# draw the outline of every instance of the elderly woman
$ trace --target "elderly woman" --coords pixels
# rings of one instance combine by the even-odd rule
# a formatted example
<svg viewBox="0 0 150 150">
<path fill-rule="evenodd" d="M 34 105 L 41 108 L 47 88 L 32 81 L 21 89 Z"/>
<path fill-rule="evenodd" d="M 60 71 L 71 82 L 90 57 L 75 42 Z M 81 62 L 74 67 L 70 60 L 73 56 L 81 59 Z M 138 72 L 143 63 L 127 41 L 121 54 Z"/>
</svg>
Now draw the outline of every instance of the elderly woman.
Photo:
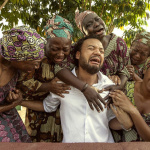
<svg viewBox="0 0 150 150">
<path fill-rule="evenodd" d="M 103 67 L 102 66 L 101 70 L 104 74 L 108 76 L 113 76 L 113 78 L 115 77 L 115 81 L 116 80 L 116 76 L 114 76 L 112 75 L 117 75 L 119 76 L 121 80 L 121 84 L 119 85 L 112 86 L 109 88 L 110 90 L 119 89 L 123 89 L 127 80 L 128 80 L 129 74 L 127 70 L 126 65 L 128 64 L 129 56 L 127 48 L 125 41 L 121 38 L 113 34 L 106 35 L 106 27 L 104 22 L 96 13 L 92 11 L 87 11 L 89 10 L 79 13 L 79 11 L 77 9 L 75 13 L 75 18 L 76 24 L 81 31 L 85 36 L 93 34 L 98 36 L 100 39 L 103 45 L 105 52 L 104 56 L 105 56 Z"/>
<path fill-rule="evenodd" d="M 63 83 L 57 83 L 58 79 L 56 78 L 54 72 L 56 68 L 57 71 L 57 68 L 53 67 L 57 64 L 58 64 L 68 56 L 70 52 L 71 47 L 73 30 L 72 26 L 69 21 L 65 19 L 60 16 L 56 15 L 52 19 L 48 20 L 48 21 L 45 27 L 47 42 L 46 46 L 45 47 L 45 53 L 46 57 L 43 59 L 41 64 L 39 68 L 34 72 L 29 73 L 31 74 L 22 74 L 18 82 L 17 87 L 18 88 L 24 93 L 26 100 L 36 100 L 43 101 L 49 93 L 50 92 L 52 92 L 59 95 L 63 97 L 63 93 L 69 93 L 65 90 L 69 90 L 70 88 L 69 86 Z M 58 108 L 56 112 L 50 113 L 43 112 L 39 112 L 29 109 L 27 109 L 26 119 L 25 124 L 28 132 L 33 142 L 60 142 L 62 139 L 61 125 L 60 123 L 59 110 Z"/>
<path fill-rule="evenodd" d="M 143 80 L 144 74 L 144 69 L 146 65 L 150 62 L 150 33 L 148 32 L 142 32 L 138 34 L 136 34 L 135 38 L 132 43 L 130 49 L 130 53 L 131 65 L 128 65 L 127 68 L 132 78 L 131 80 L 140 81 L 142 78 Z"/>
<path fill-rule="evenodd" d="M 135 82 L 136 81 L 129 82 L 129 84 L 127 84 L 127 96 L 122 92 L 118 90 L 114 91 L 116 92 L 111 92 L 110 95 L 113 99 L 114 105 L 117 106 L 122 109 L 129 114 L 134 124 L 134 127 L 129 131 L 121 131 L 117 133 L 119 133 L 119 137 L 115 132 L 114 137 L 116 141 L 117 142 L 121 142 L 140 141 L 150 141 L 150 62 L 144 67 L 145 72 L 143 80 L 140 83 L 139 81 Z"/>
<path fill-rule="evenodd" d="M 39 63 L 43 57 L 44 55 L 44 46 L 45 42 L 41 37 L 35 30 L 25 26 L 20 26 L 7 31 L 5 31 L 4 30 L 2 39 L 0 41 L 0 141 L 3 142 L 31 142 L 31 139 L 30 139 L 23 123 L 16 109 L 15 108 L 20 102 L 21 101 L 11 102 L 10 103 L 6 101 L 6 97 L 13 91 L 18 94 L 18 90 L 15 90 L 16 83 L 20 74 L 21 71 L 29 73 L 29 72 L 33 71 L 39 67 Z"/>
</svg>

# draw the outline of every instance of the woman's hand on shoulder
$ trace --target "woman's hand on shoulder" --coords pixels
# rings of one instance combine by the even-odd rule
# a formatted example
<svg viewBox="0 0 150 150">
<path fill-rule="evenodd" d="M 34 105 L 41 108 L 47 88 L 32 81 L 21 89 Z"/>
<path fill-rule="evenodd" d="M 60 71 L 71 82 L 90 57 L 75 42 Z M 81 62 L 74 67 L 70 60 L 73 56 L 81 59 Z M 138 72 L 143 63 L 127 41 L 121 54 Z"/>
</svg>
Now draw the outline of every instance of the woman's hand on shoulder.
<svg viewBox="0 0 150 150">
<path fill-rule="evenodd" d="M 107 106 L 106 105 L 105 99 L 104 99 L 98 94 L 104 91 L 102 90 L 97 90 L 97 89 L 92 87 L 88 85 L 84 91 L 83 93 L 86 98 L 91 109 L 94 110 L 94 107 L 98 112 L 103 111 L 103 108 Z M 103 105 L 105 106 L 102 106 Z"/>
<path fill-rule="evenodd" d="M 62 94 L 69 94 L 69 91 L 67 90 L 71 90 L 70 86 L 62 82 L 58 82 L 62 80 L 59 80 L 56 76 L 53 80 L 52 79 L 50 83 L 49 81 L 50 87 L 49 91 L 59 96 L 64 98 L 64 95 Z"/>
</svg>

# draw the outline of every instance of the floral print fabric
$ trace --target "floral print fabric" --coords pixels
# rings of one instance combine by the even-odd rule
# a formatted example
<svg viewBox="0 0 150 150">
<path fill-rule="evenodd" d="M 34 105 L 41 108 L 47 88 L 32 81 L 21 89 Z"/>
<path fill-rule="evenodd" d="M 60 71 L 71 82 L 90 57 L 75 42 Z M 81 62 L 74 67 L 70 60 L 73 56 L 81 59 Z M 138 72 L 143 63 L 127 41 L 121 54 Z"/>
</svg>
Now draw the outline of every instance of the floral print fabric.
<svg viewBox="0 0 150 150">
<path fill-rule="evenodd" d="M 3 36 L 0 40 L 0 54 L 6 59 L 10 61 L 20 61 L 35 60 L 40 59 L 44 57 L 44 44 L 46 43 L 45 39 L 40 36 L 36 31 L 36 30 L 26 26 L 19 26 L 14 28 L 13 28 L 10 30 L 8 30 L 3 32 Z"/>
<path fill-rule="evenodd" d="M 0 141 L 3 142 L 31 142 L 31 140 L 26 130 L 22 120 L 21 119 L 16 109 L 14 108 L 10 110 L 5 112 L 0 113 Z M 10 90 L 11 90 L 15 87 L 17 80 L 17 75 L 15 75 L 15 77 L 11 79 L 11 81 L 6 85 L 2 87 L 0 87 L 0 105 L 7 104 L 5 100 Z"/>
</svg>

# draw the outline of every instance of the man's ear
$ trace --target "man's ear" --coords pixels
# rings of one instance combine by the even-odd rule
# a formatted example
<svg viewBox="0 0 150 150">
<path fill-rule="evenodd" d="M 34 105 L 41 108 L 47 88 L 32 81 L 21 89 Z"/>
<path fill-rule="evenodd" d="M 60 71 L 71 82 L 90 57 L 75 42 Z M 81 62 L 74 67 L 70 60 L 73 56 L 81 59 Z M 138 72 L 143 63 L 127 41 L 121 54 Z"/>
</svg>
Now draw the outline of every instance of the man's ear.
<svg viewBox="0 0 150 150">
<path fill-rule="evenodd" d="M 80 57 L 80 51 L 77 51 L 76 54 L 76 59 L 79 59 Z"/>
</svg>

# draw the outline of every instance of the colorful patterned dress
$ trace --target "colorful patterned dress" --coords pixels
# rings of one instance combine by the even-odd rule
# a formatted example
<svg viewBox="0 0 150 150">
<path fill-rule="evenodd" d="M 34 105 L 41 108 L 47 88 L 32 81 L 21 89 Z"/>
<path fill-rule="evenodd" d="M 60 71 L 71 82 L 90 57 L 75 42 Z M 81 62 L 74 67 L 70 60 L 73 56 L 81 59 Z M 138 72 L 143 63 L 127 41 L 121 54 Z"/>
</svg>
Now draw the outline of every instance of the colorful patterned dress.
<svg viewBox="0 0 150 150">
<path fill-rule="evenodd" d="M 40 112 L 35 111 L 30 109 L 27 109 L 26 117 L 25 122 L 26 127 L 29 134 L 30 135 L 33 142 L 61 142 L 62 140 L 62 135 L 61 124 L 60 120 L 59 109 L 57 109 L 57 111 L 52 113 Z M 49 64 L 49 63 L 46 57 L 42 62 L 40 68 L 34 72 L 30 73 L 31 74 L 26 73 L 22 73 L 19 79 L 18 78 L 17 88 L 21 89 L 22 90 L 24 94 L 24 98 L 27 100 L 37 100 L 42 101 L 46 98 L 49 93 L 50 92 L 37 92 L 36 94 L 36 90 L 40 87 L 42 83 L 50 82 L 54 77 L 54 64 Z"/>
<path fill-rule="evenodd" d="M 122 130 L 116 131 L 112 131 L 112 132 L 115 142 L 131 142 L 138 141 L 142 141 L 142 140 L 135 127 L 136 126 L 133 126 L 131 131 L 126 131 Z M 134 89 L 135 81 L 129 81 L 131 82 L 127 82 L 126 87 L 127 92 L 127 96 L 135 107 L 134 94 Z M 142 114 L 143 119 L 144 119 L 148 126 L 149 125 L 150 127 L 150 113 L 146 114 Z"/>
<path fill-rule="evenodd" d="M 126 65 L 128 65 L 129 59 L 129 52 L 127 48 L 127 46 L 124 40 L 121 38 L 113 34 L 110 34 L 111 36 L 110 42 L 109 43 L 105 51 L 104 50 L 104 54 L 105 60 L 104 58 L 103 68 L 102 66 L 101 70 L 104 74 L 108 76 L 109 75 L 120 75 L 122 74 L 127 76 L 128 78 L 129 76 L 129 74 L 127 70 Z"/>
<path fill-rule="evenodd" d="M 135 72 L 142 80 L 144 77 L 144 75 L 145 69 L 148 63 L 149 65 L 150 61 L 150 57 L 148 57 L 146 61 L 142 64 L 138 65 L 133 65 L 135 70 Z"/>
<path fill-rule="evenodd" d="M 5 112 L 0 113 L 0 141 L 3 142 L 31 142 L 31 140 L 26 130 L 22 120 L 21 119 L 16 109 L 14 108 L 10 110 Z M 6 102 L 5 100 L 9 93 L 9 91 L 15 88 L 18 76 L 19 75 L 15 75 L 5 86 L 1 87 L 0 88 L 0 103 L 1 105 L 6 104 Z"/>
</svg>

